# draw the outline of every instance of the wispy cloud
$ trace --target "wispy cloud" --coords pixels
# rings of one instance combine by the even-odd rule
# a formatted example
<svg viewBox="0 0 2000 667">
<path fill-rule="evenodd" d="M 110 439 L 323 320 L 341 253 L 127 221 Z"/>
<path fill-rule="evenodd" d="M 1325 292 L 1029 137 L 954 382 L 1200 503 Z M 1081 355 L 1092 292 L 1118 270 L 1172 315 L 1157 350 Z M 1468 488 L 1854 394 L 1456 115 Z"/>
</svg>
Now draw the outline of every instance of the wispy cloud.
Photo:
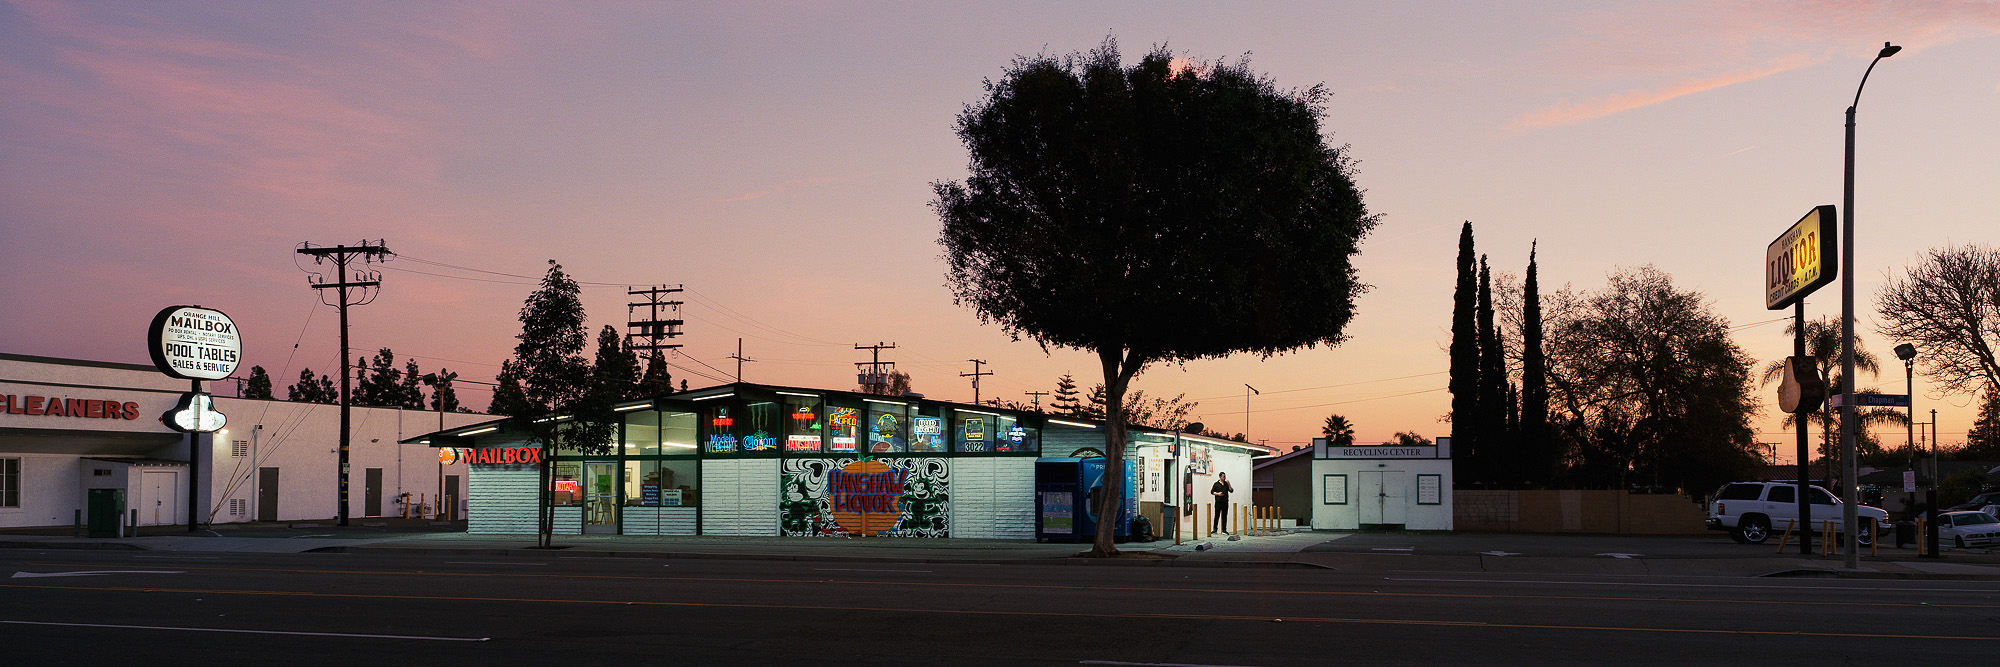
<svg viewBox="0 0 2000 667">
<path fill-rule="evenodd" d="M 1727 73 L 1707 78 L 1684 80 L 1651 90 L 1635 90 L 1574 103 L 1564 102 L 1540 108 L 1523 115 L 1509 124 L 1509 129 L 1540 129 L 1588 121 L 1690 95 L 1808 66 L 1825 58 L 1795 54 L 1758 68 Z"/>
<path fill-rule="evenodd" d="M 1588 11 L 1563 18 L 1571 32 L 1546 47 L 1547 69 L 1574 83 L 1597 86 L 1609 80 L 1638 84 L 1624 92 L 1596 95 L 1579 102 L 1565 100 L 1540 106 L 1507 122 L 1505 130 L 1528 131 L 1586 122 L 1713 89 L 1739 84 L 1841 58 L 1866 57 L 1876 40 L 1888 38 L 1912 51 L 1978 37 L 2000 34 L 2000 2 L 1894 2 L 1886 0 L 1801 0 L 1748 3 L 1700 0 L 1693 2 L 1643 4 L 1612 11 Z"/>
</svg>

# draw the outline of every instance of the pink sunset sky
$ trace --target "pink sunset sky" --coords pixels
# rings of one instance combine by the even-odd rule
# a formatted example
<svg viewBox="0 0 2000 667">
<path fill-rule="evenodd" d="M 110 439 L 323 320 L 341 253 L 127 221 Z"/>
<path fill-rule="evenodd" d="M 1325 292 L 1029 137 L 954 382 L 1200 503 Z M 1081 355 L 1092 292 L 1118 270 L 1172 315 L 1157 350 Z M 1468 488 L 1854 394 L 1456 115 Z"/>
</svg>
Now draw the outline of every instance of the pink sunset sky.
<svg viewBox="0 0 2000 667">
<path fill-rule="evenodd" d="M 337 369 L 335 314 L 310 287 L 295 248 L 382 239 L 401 257 L 383 266 L 380 298 L 352 313 L 355 355 L 382 348 L 486 382 L 513 350 L 519 304 L 552 258 L 583 282 L 592 328 L 625 322 L 626 286 L 685 284 L 687 326 L 676 376 L 696 387 L 728 380 L 741 337 L 746 382 L 851 389 L 858 344 L 896 343 L 885 355 L 931 398 L 971 401 L 970 358 L 988 361 L 981 397 L 1025 401 L 1069 372 L 1087 389 L 1099 376 L 1093 355 L 1018 342 L 953 303 L 944 282 L 929 183 L 965 177 L 966 154 L 951 130 L 955 114 L 1016 56 L 1085 50 L 1114 34 L 1131 60 L 1158 42 L 1191 59 L 1248 58 L 1283 87 L 1329 86 L 1331 143 L 1350 145 L 1370 209 L 1385 216 L 1357 261 L 1366 292 L 1345 344 L 1266 359 L 1251 356 L 1152 368 L 1133 385 L 1151 395 L 1187 394 L 1199 422 L 1286 448 L 1309 441 L 1329 413 L 1347 415 L 1364 443 L 1404 431 L 1448 435 L 1447 353 L 1457 230 L 1468 219 L 1496 271 L 1519 275 L 1538 239 L 1543 288 L 1600 289 L 1608 272 L 1649 263 L 1709 297 L 1759 363 L 1788 353 L 1781 313 L 1762 308 L 1764 246 L 1814 205 L 1840 203 L 1843 113 L 1866 66 L 1885 40 L 1906 48 L 1876 68 L 1860 105 L 1856 281 L 1864 345 L 1885 361 L 1883 376 L 1861 381 L 1901 394 L 1901 372 L 1868 307 L 1879 283 L 1931 246 L 1994 242 L 2000 164 L 2000 5 L 1985 2 L 1101 3 L 52 2 L 0 0 L 0 352 L 145 363 L 144 328 L 162 306 L 195 303 L 229 312 L 246 336 L 246 359 L 288 385 L 302 369 Z M 1918 378 L 1918 409 L 1937 408 L 1944 442 L 1962 440 L 1975 396 L 1937 394 Z M 1809 317 L 1836 314 L 1839 293 L 1829 288 L 1808 301 Z M 1768 407 L 1758 441 L 1790 443 Z M 481 385 L 460 385 L 466 403 L 482 409 L 490 397 Z"/>
</svg>

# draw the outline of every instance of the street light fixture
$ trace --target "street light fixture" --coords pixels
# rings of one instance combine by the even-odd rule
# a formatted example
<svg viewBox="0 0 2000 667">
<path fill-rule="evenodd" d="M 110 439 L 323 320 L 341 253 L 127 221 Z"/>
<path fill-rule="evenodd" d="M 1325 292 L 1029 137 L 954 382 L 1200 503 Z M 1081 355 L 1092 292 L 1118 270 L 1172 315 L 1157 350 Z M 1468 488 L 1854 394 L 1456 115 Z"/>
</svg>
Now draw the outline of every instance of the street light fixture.
<svg viewBox="0 0 2000 667">
<path fill-rule="evenodd" d="M 1881 60 L 1899 52 L 1902 48 L 1887 42 L 1864 73 L 1852 104 L 1846 109 L 1843 205 L 1841 300 L 1842 381 L 1839 392 L 1843 399 L 1841 410 L 1841 447 L 1843 491 L 1843 525 L 1846 532 L 1846 568 L 1859 569 L 1859 556 L 1856 507 L 1859 500 L 1856 480 L 1858 469 L 1855 459 L 1856 429 L 1853 391 L 1855 370 L 1853 325 L 1854 319 L 1853 297 L 1855 268 L 1854 257 L 1855 240 L 1854 235 L 1853 187 L 1855 158 L 1855 117 L 1861 93 L 1874 66 Z"/>
</svg>

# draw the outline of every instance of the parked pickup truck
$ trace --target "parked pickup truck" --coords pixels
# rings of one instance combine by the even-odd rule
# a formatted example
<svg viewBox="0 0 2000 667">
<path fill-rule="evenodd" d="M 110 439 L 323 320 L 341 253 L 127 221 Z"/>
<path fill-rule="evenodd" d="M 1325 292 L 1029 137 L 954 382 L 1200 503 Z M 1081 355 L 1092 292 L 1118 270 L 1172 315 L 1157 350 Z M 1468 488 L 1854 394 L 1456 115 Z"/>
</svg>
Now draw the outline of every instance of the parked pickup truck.
<svg viewBox="0 0 2000 667">
<path fill-rule="evenodd" d="M 1730 536 L 1739 543 L 1758 544 L 1765 542 L 1774 530 L 1784 530 L 1798 518 L 1797 485 L 1792 482 L 1733 482 L 1720 487 L 1709 509 L 1706 524 L 1710 530 L 1730 530 Z M 1843 532 L 1841 500 L 1819 486 L 1809 486 L 1811 530 L 1817 533 L 1825 521 L 1833 520 L 1835 532 Z M 1873 543 L 1876 522 L 1886 520 L 1887 512 L 1876 507 L 1858 506 L 1856 512 L 1859 525 L 1857 541 L 1864 545 Z"/>
</svg>

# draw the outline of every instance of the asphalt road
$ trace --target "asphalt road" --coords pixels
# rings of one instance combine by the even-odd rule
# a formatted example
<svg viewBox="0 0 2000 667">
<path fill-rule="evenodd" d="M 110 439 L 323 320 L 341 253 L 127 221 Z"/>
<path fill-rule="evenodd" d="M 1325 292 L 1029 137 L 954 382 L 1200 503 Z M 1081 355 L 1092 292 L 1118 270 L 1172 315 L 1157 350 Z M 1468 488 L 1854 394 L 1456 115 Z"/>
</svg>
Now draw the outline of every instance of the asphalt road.
<svg viewBox="0 0 2000 667">
<path fill-rule="evenodd" d="M 8 665 L 320 664 L 627 664 L 1002 665 L 1609 664 L 1627 665 L 1869 663 L 1986 664 L 2000 647 L 2000 582 L 1336 572 L 1301 568 L 1163 568 L 640 559 L 346 554 L 194 554 L 17 550 L 0 553 L 0 637 Z"/>
</svg>

